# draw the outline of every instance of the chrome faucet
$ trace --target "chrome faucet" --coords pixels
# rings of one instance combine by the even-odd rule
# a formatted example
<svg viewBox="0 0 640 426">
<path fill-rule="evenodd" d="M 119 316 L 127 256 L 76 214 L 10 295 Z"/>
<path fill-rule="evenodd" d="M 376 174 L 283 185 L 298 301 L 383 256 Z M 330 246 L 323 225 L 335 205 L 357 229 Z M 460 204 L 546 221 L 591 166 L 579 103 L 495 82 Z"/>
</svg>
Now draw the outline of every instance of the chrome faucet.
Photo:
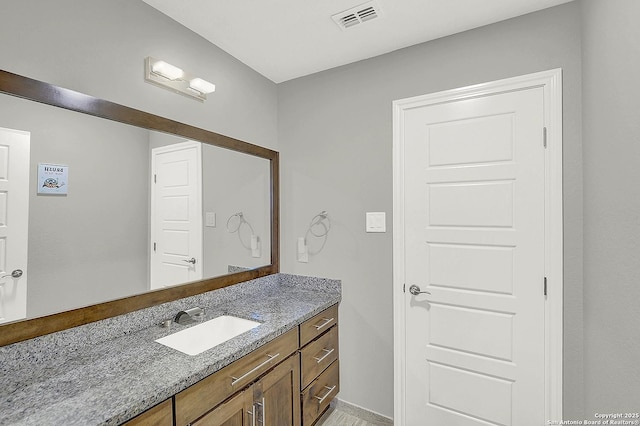
<svg viewBox="0 0 640 426">
<path fill-rule="evenodd" d="M 198 321 L 201 321 L 204 315 L 204 310 L 198 307 L 189 309 L 178 312 L 174 318 L 174 322 L 182 325 L 187 324 Z"/>
</svg>

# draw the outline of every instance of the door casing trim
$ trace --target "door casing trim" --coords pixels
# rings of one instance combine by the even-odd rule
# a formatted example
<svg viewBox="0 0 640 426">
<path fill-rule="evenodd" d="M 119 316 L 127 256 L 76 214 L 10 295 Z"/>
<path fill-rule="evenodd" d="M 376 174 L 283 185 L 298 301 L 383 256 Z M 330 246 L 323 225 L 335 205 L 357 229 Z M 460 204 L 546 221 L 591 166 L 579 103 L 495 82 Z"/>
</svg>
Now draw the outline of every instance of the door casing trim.
<svg viewBox="0 0 640 426">
<path fill-rule="evenodd" d="M 544 121 L 547 132 L 547 146 L 545 153 L 545 270 L 548 286 L 545 309 L 545 420 L 562 420 L 563 353 L 563 227 L 562 186 L 562 69 L 546 71 L 398 100 L 393 102 L 393 244 L 394 364 L 394 424 L 401 426 L 405 424 L 405 370 L 405 347 L 406 339 L 405 330 L 404 275 L 404 164 L 403 160 L 404 148 L 404 112 L 410 109 L 449 102 L 541 87 L 544 94 Z"/>
</svg>

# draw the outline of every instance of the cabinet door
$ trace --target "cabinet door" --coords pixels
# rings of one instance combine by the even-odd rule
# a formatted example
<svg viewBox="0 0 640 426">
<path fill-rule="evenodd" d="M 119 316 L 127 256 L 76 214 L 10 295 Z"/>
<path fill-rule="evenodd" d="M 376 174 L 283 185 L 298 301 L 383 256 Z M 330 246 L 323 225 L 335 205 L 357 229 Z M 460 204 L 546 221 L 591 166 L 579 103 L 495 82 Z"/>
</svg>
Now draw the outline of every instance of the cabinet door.
<svg viewBox="0 0 640 426">
<path fill-rule="evenodd" d="M 198 420 L 192 423 L 193 426 L 251 426 L 255 424 L 253 418 L 255 415 L 255 406 L 253 403 L 253 387 L 249 388 L 236 394 L 230 399 L 208 413 Z"/>
<path fill-rule="evenodd" d="M 173 426 L 173 411 L 172 400 L 168 399 L 125 423 L 120 426 Z"/>
<path fill-rule="evenodd" d="M 299 355 L 295 354 L 280 364 L 258 382 L 254 386 L 254 401 L 259 410 L 258 423 L 262 426 L 296 426 L 300 424 L 300 384 Z"/>
</svg>

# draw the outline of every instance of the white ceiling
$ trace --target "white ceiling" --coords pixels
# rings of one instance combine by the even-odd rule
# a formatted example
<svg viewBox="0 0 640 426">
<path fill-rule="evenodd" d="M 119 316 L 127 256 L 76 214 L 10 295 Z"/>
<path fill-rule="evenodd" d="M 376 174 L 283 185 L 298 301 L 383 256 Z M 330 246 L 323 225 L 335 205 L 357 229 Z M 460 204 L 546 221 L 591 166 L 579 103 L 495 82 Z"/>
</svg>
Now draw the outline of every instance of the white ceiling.
<svg viewBox="0 0 640 426">
<path fill-rule="evenodd" d="M 277 83 L 379 55 L 402 48 L 568 2 L 569 0 L 375 0 L 382 11 L 380 17 L 346 30 L 339 29 L 330 16 L 366 2 L 361 0 L 142 0 L 197 33 L 271 80 Z"/>
</svg>

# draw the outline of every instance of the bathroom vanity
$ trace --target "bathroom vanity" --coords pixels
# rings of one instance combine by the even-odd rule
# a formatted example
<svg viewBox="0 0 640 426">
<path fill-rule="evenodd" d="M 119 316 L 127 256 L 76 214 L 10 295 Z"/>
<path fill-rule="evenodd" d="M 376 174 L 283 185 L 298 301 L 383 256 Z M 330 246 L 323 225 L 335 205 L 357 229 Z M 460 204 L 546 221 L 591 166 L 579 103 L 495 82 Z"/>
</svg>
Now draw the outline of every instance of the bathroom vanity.
<svg viewBox="0 0 640 426">
<path fill-rule="evenodd" d="M 257 423 L 268 425 L 300 425 L 302 411 L 303 425 L 311 425 L 326 408 L 339 389 L 339 375 L 332 372 L 338 371 L 337 356 L 338 345 L 337 336 L 337 327 L 327 327 L 337 323 L 337 304 L 254 351 L 248 355 L 181 392 L 175 396 L 175 416 L 177 425 L 224 424 L 228 422 L 241 425 Z M 322 336 L 300 349 L 301 343 L 312 336 Z M 330 366 L 334 366 L 330 373 L 318 380 L 318 375 Z M 309 386 L 312 380 L 319 381 L 318 387 Z M 332 333 L 325 338 L 323 331 L 330 329 Z M 305 386 L 301 404 L 300 386 Z M 301 359 L 303 366 L 301 370 L 300 365 Z"/>
<path fill-rule="evenodd" d="M 324 411 L 339 391 L 337 304 L 340 300 L 340 281 L 281 274 L 276 274 L 229 287 L 95 323 L 0 348 L 2 378 L 0 382 L 0 424 L 128 425 L 250 425 L 254 424 L 311 426 Z M 173 324 L 170 330 L 157 325 L 166 317 L 193 305 L 205 309 L 205 320 L 228 314 L 257 321 L 262 325 L 192 357 L 156 342 L 159 338 L 189 327 Z"/>
<path fill-rule="evenodd" d="M 149 424 L 172 426 L 175 408 L 176 425 L 240 425 L 257 424 L 278 426 L 295 425 L 311 426 L 319 418 L 339 391 L 337 306 L 336 304 L 298 326 L 219 371 L 204 379 L 128 422 L 126 426 Z"/>
</svg>

